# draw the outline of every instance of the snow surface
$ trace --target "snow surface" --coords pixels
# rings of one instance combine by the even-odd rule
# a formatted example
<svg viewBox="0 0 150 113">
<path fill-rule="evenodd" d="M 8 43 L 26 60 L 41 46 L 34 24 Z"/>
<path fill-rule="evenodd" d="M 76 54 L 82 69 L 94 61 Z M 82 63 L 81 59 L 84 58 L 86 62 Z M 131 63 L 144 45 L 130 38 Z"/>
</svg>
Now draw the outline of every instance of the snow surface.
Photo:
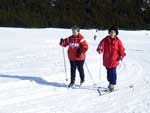
<svg viewBox="0 0 150 113">
<path fill-rule="evenodd" d="M 119 30 L 119 36 L 125 46 L 127 55 L 117 68 L 118 76 L 118 80 L 115 92 L 101 96 L 99 96 L 96 90 L 98 86 L 107 87 L 108 83 L 106 79 L 106 71 L 102 64 L 102 56 L 97 54 L 96 49 L 98 45 L 99 41 L 107 35 L 107 31 L 97 31 L 93 29 L 89 30 L 81 30 L 81 32 L 85 37 L 89 45 L 89 49 L 87 53 L 86 63 L 92 75 L 92 79 L 90 76 L 86 66 L 84 67 L 85 71 L 85 82 L 83 87 L 79 88 L 71 89 L 67 89 L 66 86 L 70 81 L 66 81 L 64 66 L 63 52 L 63 48 L 58 45 L 59 41 L 61 37 L 65 38 L 72 34 L 70 29 L 32 29 L 10 28 L 0 28 L 0 113 L 150 113 L 150 31 L 127 31 Z M 67 56 L 66 47 L 65 51 L 65 55 L 67 67 L 67 78 L 70 79 L 70 65 Z M 77 72 L 76 81 L 77 86 L 80 80 Z M 94 35 L 97 35 L 97 40 L 93 39 Z"/>
</svg>

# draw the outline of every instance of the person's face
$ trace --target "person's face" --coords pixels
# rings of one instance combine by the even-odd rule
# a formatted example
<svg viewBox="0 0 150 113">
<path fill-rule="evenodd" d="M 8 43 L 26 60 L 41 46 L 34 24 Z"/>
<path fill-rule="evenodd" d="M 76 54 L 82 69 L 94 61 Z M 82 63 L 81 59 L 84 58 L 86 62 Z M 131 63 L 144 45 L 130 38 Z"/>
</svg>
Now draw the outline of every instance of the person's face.
<svg viewBox="0 0 150 113">
<path fill-rule="evenodd" d="M 115 30 L 111 30 L 110 32 L 110 36 L 112 39 L 116 37 L 116 33 Z"/>
<path fill-rule="evenodd" d="M 73 36 L 77 37 L 76 36 L 78 35 L 78 31 L 76 30 L 72 30 Z"/>
</svg>

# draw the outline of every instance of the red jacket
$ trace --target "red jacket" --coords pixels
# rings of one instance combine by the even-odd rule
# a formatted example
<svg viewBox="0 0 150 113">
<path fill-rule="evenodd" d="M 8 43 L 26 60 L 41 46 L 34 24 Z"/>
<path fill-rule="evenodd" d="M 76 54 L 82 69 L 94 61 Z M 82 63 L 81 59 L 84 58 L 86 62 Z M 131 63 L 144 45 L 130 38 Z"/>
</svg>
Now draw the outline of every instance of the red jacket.
<svg viewBox="0 0 150 113">
<path fill-rule="evenodd" d="M 121 41 L 118 37 L 116 37 L 113 39 L 112 40 L 110 36 L 108 36 L 104 38 L 99 44 L 97 50 L 98 53 L 102 53 L 103 51 L 103 65 L 108 68 L 117 67 L 119 63 L 119 60 L 122 56 L 122 58 L 126 55 L 125 50 Z"/>
<path fill-rule="evenodd" d="M 63 40 L 63 41 L 60 45 L 64 47 L 66 47 L 68 45 L 69 46 L 68 51 L 68 56 L 69 60 L 76 61 L 74 60 L 79 60 L 77 61 L 81 60 L 85 60 L 85 56 L 87 56 L 85 54 L 88 48 L 88 45 L 86 41 L 83 36 L 79 33 L 77 37 L 74 37 L 73 35 Z M 81 49 L 81 55 L 78 57 L 76 57 L 78 47 L 79 48 Z"/>
</svg>

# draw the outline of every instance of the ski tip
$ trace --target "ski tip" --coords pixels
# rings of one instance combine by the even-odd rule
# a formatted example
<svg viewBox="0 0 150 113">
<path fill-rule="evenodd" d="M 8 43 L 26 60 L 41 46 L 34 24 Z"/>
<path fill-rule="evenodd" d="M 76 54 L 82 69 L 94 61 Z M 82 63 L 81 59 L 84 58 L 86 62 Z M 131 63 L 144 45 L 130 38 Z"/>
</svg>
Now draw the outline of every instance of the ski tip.
<svg viewBox="0 0 150 113">
<path fill-rule="evenodd" d="M 102 96 L 102 94 L 99 87 L 98 89 L 97 87 L 97 90 L 100 96 Z"/>
</svg>

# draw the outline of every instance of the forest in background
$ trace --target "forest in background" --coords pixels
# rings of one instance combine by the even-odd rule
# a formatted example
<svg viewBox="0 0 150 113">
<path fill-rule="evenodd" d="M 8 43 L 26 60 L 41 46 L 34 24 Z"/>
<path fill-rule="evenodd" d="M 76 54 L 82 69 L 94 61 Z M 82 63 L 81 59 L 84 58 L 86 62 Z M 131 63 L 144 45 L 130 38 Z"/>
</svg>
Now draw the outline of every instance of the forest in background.
<svg viewBox="0 0 150 113">
<path fill-rule="evenodd" d="M 57 28 L 69 28 L 73 25 L 77 25 L 82 28 L 91 28 L 106 29 L 111 26 L 116 26 L 122 29 L 150 29 L 150 0 L 0 0 L 0 26 L 3 27 L 13 27 L 34 28 L 46 28 L 50 27 Z"/>
</svg>

